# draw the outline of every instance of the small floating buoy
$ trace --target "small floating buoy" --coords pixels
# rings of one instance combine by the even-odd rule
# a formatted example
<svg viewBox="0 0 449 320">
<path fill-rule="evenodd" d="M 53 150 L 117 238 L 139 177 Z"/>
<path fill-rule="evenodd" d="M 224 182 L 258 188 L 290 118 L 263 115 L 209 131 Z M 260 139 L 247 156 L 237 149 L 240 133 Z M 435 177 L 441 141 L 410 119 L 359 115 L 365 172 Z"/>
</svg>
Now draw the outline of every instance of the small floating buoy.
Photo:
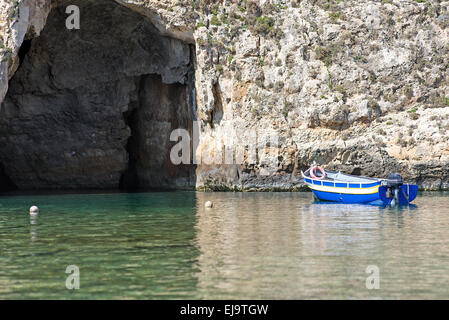
<svg viewBox="0 0 449 320">
<path fill-rule="evenodd" d="M 213 207 L 213 203 L 211 201 L 207 201 L 206 203 L 205 201 L 205 207 L 208 208 L 212 208 Z"/>
<path fill-rule="evenodd" d="M 30 215 L 37 215 L 39 212 L 39 208 L 36 206 L 32 206 L 30 209 Z"/>
</svg>

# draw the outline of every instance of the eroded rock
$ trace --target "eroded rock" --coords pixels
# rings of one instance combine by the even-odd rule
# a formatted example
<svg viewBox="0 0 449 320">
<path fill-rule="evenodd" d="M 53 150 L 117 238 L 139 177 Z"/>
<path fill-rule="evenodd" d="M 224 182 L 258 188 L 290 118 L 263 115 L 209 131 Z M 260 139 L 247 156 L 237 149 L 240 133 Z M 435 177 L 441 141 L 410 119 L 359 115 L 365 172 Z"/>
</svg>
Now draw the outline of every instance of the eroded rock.
<svg viewBox="0 0 449 320">
<path fill-rule="evenodd" d="M 52 1 L 53 9 L 45 29 L 41 32 L 50 8 L 49 1 L 22 1 L 23 15 L 8 15 L 12 4 L 3 0 L 0 12 L 4 47 L 0 72 L 0 95 L 8 91 L 7 80 L 15 73 L 0 115 L 1 162 L 4 175 L 21 188 L 27 179 L 35 189 L 51 185 L 61 188 L 78 187 L 116 187 L 124 173 L 129 181 L 138 181 L 149 186 L 195 186 L 200 189 L 227 190 L 295 190 L 300 188 L 299 173 L 314 161 L 326 167 L 356 174 L 383 176 L 392 171 L 400 171 L 407 181 L 418 183 L 424 189 L 447 189 L 449 156 L 449 43 L 448 2 L 362 1 L 335 2 L 315 0 L 271 2 L 265 1 L 182 2 L 175 0 L 95 1 L 95 6 L 114 3 L 113 10 L 83 10 L 83 19 L 87 24 L 78 33 L 56 28 L 54 23 L 63 23 L 62 1 Z M 270 165 L 253 164 L 246 158 L 239 164 L 199 164 L 194 175 L 191 166 L 172 176 L 163 173 L 176 171 L 160 153 L 170 145 L 164 137 L 173 126 L 189 127 L 187 121 L 200 119 L 200 142 L 196 151 L 209 153 L 220 148 L 228 135 L 257 130 L 262 141 L 275 132 L 279 138 L 278 161 Z M 20 66 L 18 54 L 24 39 L 32 39 L 31 48 Z M 129 136 L 138 131 L 145 139 L 130 147 Z M 158 96 L 150 91 L 156 87 L 171 94 Z M 134 128 L 131 124 L 133 111 L 139 125 Z M 95 21 L 108 24 L 106 33 Z M 149 131 L 135 128 L 145 128 L 145 119 L 149 119 Z M 235 124 L 229 128 L 225 127 L 229 120 Z"/>
<path fill-rule="evenodd" d="M 193 80 L 190 46 L 179 40 L 163 36 L 159 32 L 146 17 L 111 1 L 69 1 L 81 7 L 83 23 L 80 30 L 66 30 L 65 25 L 65 1 L 53 9 L 40 36 L 32 40 L 31 47 L 12 80 L 0 114 L 0 142 L 1 146 L 0 163 L 4 164 L 6 174 L 20 189 L 83 188 L 119 188 L 121 179 L 124 187 L 188 187 L 192 185 L 191 170 L 179 169 L 175 171 L 166 167 L 170 144 L 169 138 L 171 130 L 189 125 L 193 118 L 191 95 Z M 122 177 L 128 170 L 140 170 L 147 179 L 129 180 L 123 181 Z M 137 120 L 127 118 L 132 111 L 138 114 Z"/>
</svg>

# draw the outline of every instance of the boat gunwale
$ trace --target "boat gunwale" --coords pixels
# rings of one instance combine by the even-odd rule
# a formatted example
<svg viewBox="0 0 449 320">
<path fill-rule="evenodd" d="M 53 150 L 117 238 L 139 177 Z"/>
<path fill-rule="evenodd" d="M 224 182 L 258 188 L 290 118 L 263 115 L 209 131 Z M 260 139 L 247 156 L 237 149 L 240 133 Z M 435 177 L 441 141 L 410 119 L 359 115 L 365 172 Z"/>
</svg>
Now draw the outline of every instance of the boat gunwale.
<svg viewBox="0 0 449 320">
<path fill-rule="evenodd" d="M 306 178 L 315 181 L 325 182 L 332 183 L 334 184 L 334 186 L 327 186 L 329 187 L 340 188 L 344 188 L 346 187 L 336 187 L 335 183 L 343 183 L 347 184 L 347 188 L 350 188 L 349 184 L 358 184 L 361 186 L 358 188 L 363 188 L 361 184 L 367 184 L 370 182 L 354 182 L 339 180 L 335 180 L 319 179 L 315 179 L 311 177 L 310 178 L 310 168 L 303 172 L 301 169 L 301 172 L 303 179 Z M 373 181 L 370 183 L 379 182 L 380 182 L 385 179 L 361 176 L 357 176 L 344 173 L 340 171 L 336 172 L 334 171 L 324 170 L 327 175 L 327 173 L 336 174 L 341 173 L 347 176 L 352 177 L 360 178 L 369 180 Z M 306 176 L 306 174 L 309 174 L 309 176 Z M 306 180 L 305 183 L 307 183 Z"/>
</svg>

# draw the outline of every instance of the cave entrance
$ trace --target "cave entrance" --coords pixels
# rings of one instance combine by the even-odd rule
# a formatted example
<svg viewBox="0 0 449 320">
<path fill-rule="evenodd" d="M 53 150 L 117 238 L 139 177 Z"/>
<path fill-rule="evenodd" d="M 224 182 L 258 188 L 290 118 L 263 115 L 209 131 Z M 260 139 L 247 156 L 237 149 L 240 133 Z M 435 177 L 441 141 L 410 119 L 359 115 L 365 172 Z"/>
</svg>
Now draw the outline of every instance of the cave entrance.
<svg viewBox="0 0 449 320">
<path fill-rule="evenodd" d="M 13 191 L 17 190 L 17 186 L 13 183 L 9 176 L 6 175 L 4 169 L 3 165 L 0 162 L 0 192 L 6 192 Z"/>
<path fill-rule="evenodd" d="M 161 35 L 148 18 L 111 0 L 71 0 L 61 1 L 51 11 L 44 29 L 39 37 L 25 43 L 25 47 L 21 50 L 20 67 L 10 81 L 8 92 L 0 112 L 0 162 L 4 167 L 2 174 L 9 177 L 11 184 L 21 189 L 80 189 L 193 188 L 195 184 L 195 169 L 193 165 L 175 166 L 170 163 L 170 150 L 174 143 L 169 140 L 171 131 L 180 128 L 192 130 L 192 123 L 195 118 L 193 94 L 194 90 L 194 46 L 180 40 Z M 65 29 L 66 9 L 67 5 L 76 5 L 80 8 L 81 22 L 79 31 Z"/>
</svg>

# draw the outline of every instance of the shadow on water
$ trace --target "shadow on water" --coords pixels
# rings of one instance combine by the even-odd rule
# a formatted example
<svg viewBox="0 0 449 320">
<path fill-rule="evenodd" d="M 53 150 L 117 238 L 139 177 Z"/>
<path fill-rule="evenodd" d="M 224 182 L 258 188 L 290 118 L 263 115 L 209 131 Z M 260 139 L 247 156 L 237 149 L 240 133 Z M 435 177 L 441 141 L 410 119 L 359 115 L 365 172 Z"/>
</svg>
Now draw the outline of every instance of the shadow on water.
<svg viewBox="0 0 449 320">
<path fill-rule="evenodd" d="M 62 298 L 103 299 L 133 298 L 137 299 L 170 298 L 174 299 L 183 297 L 195 287 L 194 265 L 198 253 L 193 243 L 195 235 L 195 198 L 192 192 L 158 192 L 134 194 L 79 194 L 0 197 L 0 298 L 58 299 Z M 65 271 L 68 265 L 77 265 L 81 272 L 81 289 L 76 291 L 67 290 L 65 286 Z M 28 213 L 30 203 L 38 205 L 41 210 L 38 216 L 30 217 Z"/>
</svg>

